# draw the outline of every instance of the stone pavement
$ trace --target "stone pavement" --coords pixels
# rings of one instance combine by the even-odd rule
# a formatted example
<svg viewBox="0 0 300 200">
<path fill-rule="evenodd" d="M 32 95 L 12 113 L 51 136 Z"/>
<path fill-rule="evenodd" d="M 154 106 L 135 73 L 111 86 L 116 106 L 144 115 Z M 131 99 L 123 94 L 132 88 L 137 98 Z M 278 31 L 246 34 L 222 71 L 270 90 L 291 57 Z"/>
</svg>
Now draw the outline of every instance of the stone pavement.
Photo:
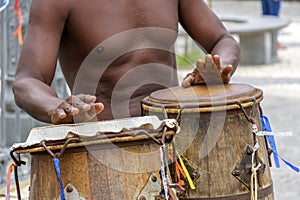
<svg viewBox="0 0 300 200">
<path fill-rule="evenodd" d="M 300 2 L 286 1 L 282 0 L 281 16 L 292 20 L 291 24 L 279 32 L 278 41 L 282 44 L 286 46 L 286 49 L 278 49 L 278 53 L 279 61 L 273 64 L 268 65 L 248 66 L 239 66 L 232 80 L 234 82 L 248 83 L 264 90 L 264 99 L 262 102 L 263 113 L 268 116 L 274 131 L 292 131 L 294 136 L 282 137 L 276 137 L 277 147 L 280 155 L 287 160 L 300 167 L 300 125 L 299 121 L 300 109 L 300 70 L 299 66 L 300 46 L 300 37 L 299 33 L 300 29 Z M 288 168 L 285 164 L 281 163 L 281 169 L 272 168 L 272 176 L 274 183 L 276 200 L 282 200 L 286 199 L 293 200 L 300 200 L 300 175 Z M 213 1 L 213 8 L 217 13 L 226 15 L 230 14 L 239 16 L 248 15 L 258 16 L 261 12 L 260 1 L 231 1 L 222 0 L 218 1 Z"/>
</svg>

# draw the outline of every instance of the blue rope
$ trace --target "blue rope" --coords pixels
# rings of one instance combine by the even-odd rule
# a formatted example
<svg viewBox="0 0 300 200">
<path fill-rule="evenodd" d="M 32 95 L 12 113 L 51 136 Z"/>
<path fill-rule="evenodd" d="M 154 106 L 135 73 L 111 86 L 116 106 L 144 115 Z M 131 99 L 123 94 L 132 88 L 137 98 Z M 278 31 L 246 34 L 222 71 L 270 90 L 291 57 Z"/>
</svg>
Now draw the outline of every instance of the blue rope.
<svg viewBox="0 0 300 200">
<path fill-rule="evenodd" d="M 55 157 L 54 159 L 53 157 L 53 161 L 55 168 L 58 181 L 60 193 L 60 200 L 65 200 L 64 191 L 62 184 L 61 178 L 60 175 L 60 163 L 59 159 Z"/>
<path fill-rule="evenodd" d="M 280 165 L 279 158 L 276 145 L 275 141 L 275 137 L 272 135 L 267 135 L 266 138 L 273 152 L 274 160 L 276 167 L 276 168 L 280 168 Z M 269 120 L 267 117 L 267 116 L 262 115 L 261 118 L 262 129 L 263 131 L 272 132 L 272 131 Z"/>
<path fill-rule="evenodd" d="M 275 165 L 276 165 L 276 168 L 280 168 L 280 164 L 279 159 L 280 159 L 288 166 L 294 171 L 299 173 L 300 171 L 300 169 L 284 159 L 279 155 L 276 147 L 275 138 L 273 135 L 267 135 L 266 137 L 269 144 L 273 152 Z M 261 122 L 263 131 L 270 132 L 272 132 L 271 126 L 268 118 L 267 117 L 267 116 L 262 115 L 261 118 Z"/>
</svg>

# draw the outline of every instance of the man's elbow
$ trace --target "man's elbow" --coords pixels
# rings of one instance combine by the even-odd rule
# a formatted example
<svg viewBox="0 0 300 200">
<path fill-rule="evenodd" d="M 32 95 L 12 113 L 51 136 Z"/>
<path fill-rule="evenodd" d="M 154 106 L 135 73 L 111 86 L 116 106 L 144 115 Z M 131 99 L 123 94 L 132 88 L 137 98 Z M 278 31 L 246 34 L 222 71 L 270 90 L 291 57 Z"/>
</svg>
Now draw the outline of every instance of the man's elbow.
<svg viewBox="0 0 300 200">
<path fill-rule="evenodd" d="M 24 81 L 20 80 L 14 80 L 13 84 L 12 85 L 12 90 L 14 97 L 15 102 L 18 107 L 22 108 L 22 101 L 23 103 L 22 98 L 23 100 L 22 95 L 23 97 L 22 93 L 24 92 L 24 83 L 25 85 Z"/>
</svg>

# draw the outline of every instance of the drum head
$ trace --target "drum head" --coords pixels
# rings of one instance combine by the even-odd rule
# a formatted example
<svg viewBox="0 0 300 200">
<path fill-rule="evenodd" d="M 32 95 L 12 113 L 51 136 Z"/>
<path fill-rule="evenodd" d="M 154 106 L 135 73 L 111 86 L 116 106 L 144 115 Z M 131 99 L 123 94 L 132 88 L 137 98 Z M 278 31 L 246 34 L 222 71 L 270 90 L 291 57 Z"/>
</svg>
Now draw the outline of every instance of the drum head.
<svg viewBox="0 0 300 200">
<path fill-rule="evenodd" d="M 245 84 L 231 83 L 233 84 L 217 85 L 197 85 L 190 87 L 186 88 L 180 87 L 173 87 L 153 92 L 150 96 L 145 98 L 142 102 L 145 105 L 157 107 L 161 107 L 162 106 L 166 108 L 182 106 L 195 107 L 199 108 L 208 107 L 235 105 L 234 107 L 237 108 L 239 103 L 246 104 L 248 101 L 251 105 L 254 102 L 260 102 L 262 99 L 262 91 L 250 85 Z M 147 111 L 147 106 L 143 106 Z M 243 107 L 247 107 L 247 105 Z"/>
</svg>

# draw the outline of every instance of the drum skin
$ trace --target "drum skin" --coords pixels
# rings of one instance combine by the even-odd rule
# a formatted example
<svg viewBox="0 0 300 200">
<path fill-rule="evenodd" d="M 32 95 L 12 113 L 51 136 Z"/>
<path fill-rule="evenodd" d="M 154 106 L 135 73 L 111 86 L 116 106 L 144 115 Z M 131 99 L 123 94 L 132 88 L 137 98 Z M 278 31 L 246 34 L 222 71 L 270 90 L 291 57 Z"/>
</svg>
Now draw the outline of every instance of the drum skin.
<svg viewBox="0 0 300 200">
<path fill-rule="evenodd" d="M 163 119 L 167 113 L 168 118 L 175 118 L 179 116 L 180 127 L 181 131 L 175 138 L 175 145 L 182 156 L 194 165 L 195 170 L 200 174 L 200 178 L 195 181 L 196 190 L 188 189 L 186 199 L 213 200 L 220 200 L 251 199 L 249 188 L 239 181 L 232 173 L 235 168 L 240 162 L 247 145 L 254 147 L 254 141 L 252 131 L 252 125 L 247 119 L 241 107 L 244 109 L 248 116 L 252 117 L 259 130 L 261 130 L 259 105 L 262 99 L 262 91 L 247 84 L 230 84 L 226 85 L 214 85 L 210 86 L 200 85 L 187 88 L 177 87 L 156 91 L 142 101 L 143 115 L 156 115 Z M 263 200 L 274 200 L 266 143 L 264 137 L 259 137 L 258 142 L 259 146 L 258 151 L 258 157 L 266 167 L 261 177 L 258 195 L 258 199 Z M 177 114 L 181 111 L 181 115 Z"/>
</svg>

